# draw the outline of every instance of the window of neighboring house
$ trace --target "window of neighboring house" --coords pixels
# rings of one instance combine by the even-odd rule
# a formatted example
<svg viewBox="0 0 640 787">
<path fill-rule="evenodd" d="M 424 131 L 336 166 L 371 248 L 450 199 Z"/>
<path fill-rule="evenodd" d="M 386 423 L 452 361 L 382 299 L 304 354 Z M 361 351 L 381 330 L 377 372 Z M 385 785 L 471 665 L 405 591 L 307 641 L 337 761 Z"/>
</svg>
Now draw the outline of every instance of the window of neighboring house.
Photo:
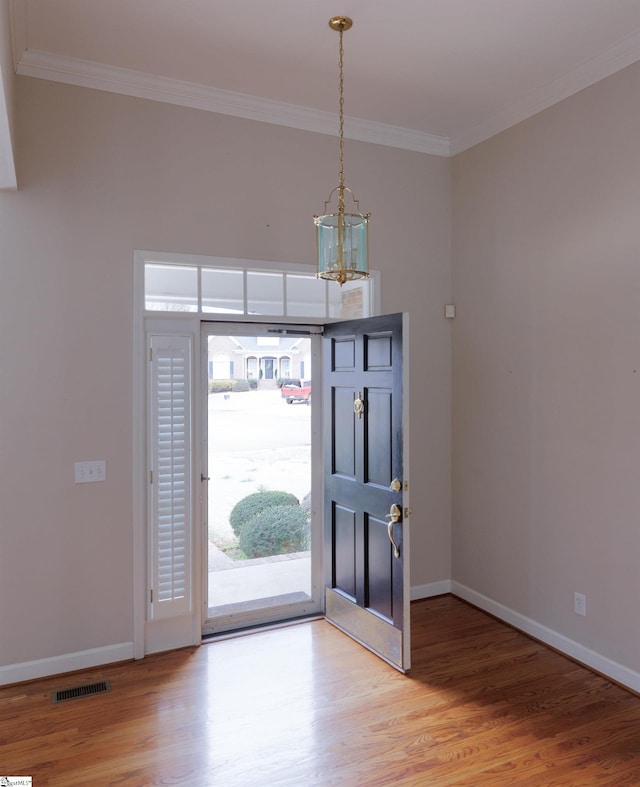
<svg viewBox="0 0 640 787">
<path fill-rule="evenodd" d="M 279 376 L 282 378 L 286 378 L 291 376 L 290 369 L 290 359 L 287 355 L 280 358 L 280 365 Z"/>
<path fill-rule="evenodd" d="M 233 378 L 233 364 L 226 356 L 214 356 L 213 361 L 213 379 L 220 380 L 227 380 Z"/>
</svg>

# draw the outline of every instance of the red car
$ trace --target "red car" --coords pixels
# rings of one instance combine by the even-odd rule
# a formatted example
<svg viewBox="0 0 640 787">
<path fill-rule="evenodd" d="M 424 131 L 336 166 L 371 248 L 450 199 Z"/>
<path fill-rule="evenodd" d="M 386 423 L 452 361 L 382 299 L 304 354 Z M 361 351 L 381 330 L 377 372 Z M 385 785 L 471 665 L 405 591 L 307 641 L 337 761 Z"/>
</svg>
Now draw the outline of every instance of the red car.
<svg viewBox="0 0 640 787">
<path fill-rule="evenodd" d="M 286 380 L 281 387 L 281 395 L 289 405 L 295 402 L 304 402 L 310 405 L 311 399 L 311 380 L 297 380 Z"/>
</svg>

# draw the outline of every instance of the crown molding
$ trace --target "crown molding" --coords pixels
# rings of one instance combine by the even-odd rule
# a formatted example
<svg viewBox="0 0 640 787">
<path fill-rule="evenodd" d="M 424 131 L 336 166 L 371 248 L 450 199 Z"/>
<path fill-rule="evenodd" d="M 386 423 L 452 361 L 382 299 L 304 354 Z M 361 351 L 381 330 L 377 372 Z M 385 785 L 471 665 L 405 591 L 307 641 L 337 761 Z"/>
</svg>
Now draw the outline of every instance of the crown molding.
<svg viewBox="0 0 640 787">
<path fill-rule="evenodd" d="M 24 25 L 23 15 L 15 11 L 15 0 L 11 0 L 14 57 L 17 74 L 80 86 L 308 131 L 336 136 L 336 119 L 333 113 L 214 88 L 199 84 L 35 50 L 24 50 L 19 54 L 24 37 L 18 33 Z M 456 155 L 490 138 L 640 60 L 640 30 L 607 51 L 586 61 L 564 76 L 535 90 L 522 100 L 505 107 L 459 134 L 450 138 L 352 117 L 345 117 L 344 136 L 350 139 L 444 157 Z"/>
<path fill-rule="evenodd" d="M 19 75 L 27 76 L 146 99 L 323 134 L 337 135 L 335 114 L 219 89 L 185 81 L 152 75 L 142 72 L 34 50 L 26 50 L 18 59 L 16 71 Z M 344 127 L 344 136 L 351 139 L 445 157 L 449 157 L 449 142 L 448 138 L 356 118 L 346 117 Z"/>
<path fill-rule="evenodd" d="M 636 32 L 611 49 L 594 58 L 588 60 L 564 76 L 534 91 L 524 99 L 500 111 L 450 140 L 450 152 L 452 156 L 464 151 L 515 125 L 640 60 L 640 32 Z"/>
</svg>

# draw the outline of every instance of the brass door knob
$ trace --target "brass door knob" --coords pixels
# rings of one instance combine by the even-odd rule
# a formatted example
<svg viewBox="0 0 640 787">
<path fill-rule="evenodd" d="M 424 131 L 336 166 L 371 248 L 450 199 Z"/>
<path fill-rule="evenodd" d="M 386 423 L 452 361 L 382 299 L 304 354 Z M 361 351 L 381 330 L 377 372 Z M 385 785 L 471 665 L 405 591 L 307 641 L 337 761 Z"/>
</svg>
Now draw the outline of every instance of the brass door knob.
<svg viewBox="0 0 640 787">
<path fill-rule="evenodd" d="M 394 549 L 394 556 L 398 559 L 400 556 L 400 551 L 398 546 L 393 537 L 393 525 L 401 521 L 402 512 L 400 508 L 397 504 L 391 504 L 390 513 L 386 516 L 391 520 L 388 524 L 388 537 Z"/>
</svg>

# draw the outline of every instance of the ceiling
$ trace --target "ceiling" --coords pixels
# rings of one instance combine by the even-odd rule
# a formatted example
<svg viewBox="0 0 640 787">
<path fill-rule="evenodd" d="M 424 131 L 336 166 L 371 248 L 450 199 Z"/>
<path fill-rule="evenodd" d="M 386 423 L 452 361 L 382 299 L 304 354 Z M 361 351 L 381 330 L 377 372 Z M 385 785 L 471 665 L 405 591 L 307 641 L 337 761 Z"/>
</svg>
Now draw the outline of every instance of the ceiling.
<svg viewBox="0 0 640 787">
<path fill-rule="evenodd" d="M 640 59 L 640 0 L 392 0 L 344 0 L 329 3 L 316 0 L 10 0 L 13 59 L 18 73 L 334 134 L 337 130 L 339 36 L 328 27 L 328 18 L 339 13 L 353 17 L 354 27 L 344 34 L 345 136 L 443 155 L 452 155 L 475 144 Z"/>
</svg>

